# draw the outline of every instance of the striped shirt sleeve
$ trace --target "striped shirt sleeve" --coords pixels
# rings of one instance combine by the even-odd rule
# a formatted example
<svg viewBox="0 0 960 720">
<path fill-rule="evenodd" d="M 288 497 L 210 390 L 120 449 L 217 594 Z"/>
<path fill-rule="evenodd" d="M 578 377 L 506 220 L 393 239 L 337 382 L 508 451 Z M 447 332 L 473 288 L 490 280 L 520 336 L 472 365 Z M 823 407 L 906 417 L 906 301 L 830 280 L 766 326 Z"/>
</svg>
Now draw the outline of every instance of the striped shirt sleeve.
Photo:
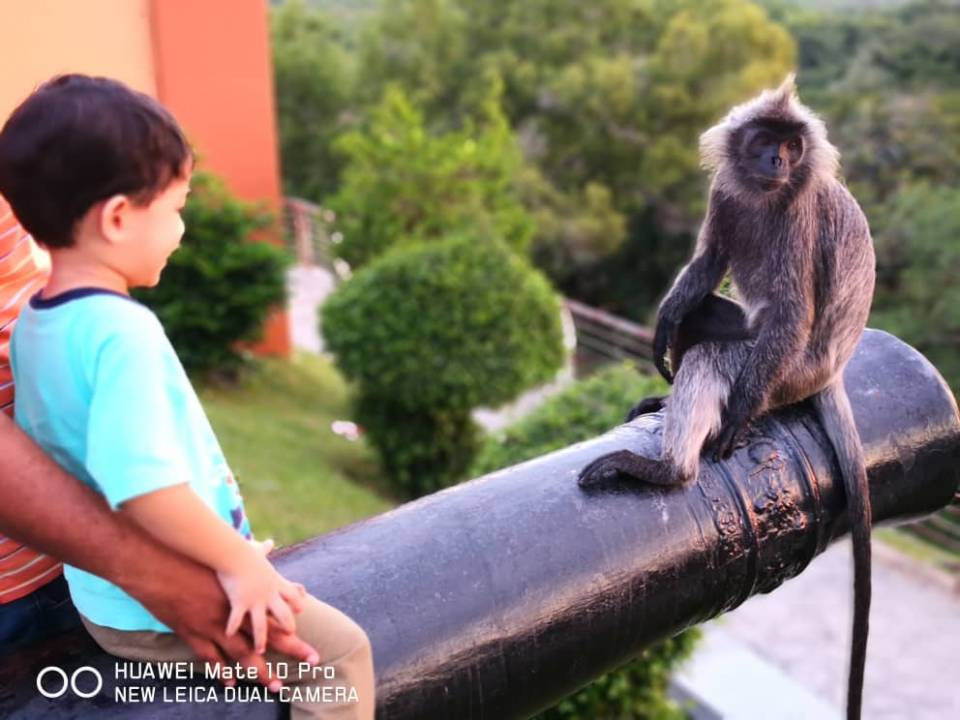
<svg viewBox="0 0 960 720">
<path fill-rule="evenodd" d="M 13 418 L 14 388 L 9 355 L 9 345 L 16 319 L 22 307 L 30 297 L 44 286 L 48 272 L 48 263 L 45 253 L 40 250 L 15 219 L 8 204 L 0 196 L 0 411 Z M 11 602 L 27 595 L 59 576 L 63 568 L 60 562 L 0 534 L 0 604 Z"/>
</svg>

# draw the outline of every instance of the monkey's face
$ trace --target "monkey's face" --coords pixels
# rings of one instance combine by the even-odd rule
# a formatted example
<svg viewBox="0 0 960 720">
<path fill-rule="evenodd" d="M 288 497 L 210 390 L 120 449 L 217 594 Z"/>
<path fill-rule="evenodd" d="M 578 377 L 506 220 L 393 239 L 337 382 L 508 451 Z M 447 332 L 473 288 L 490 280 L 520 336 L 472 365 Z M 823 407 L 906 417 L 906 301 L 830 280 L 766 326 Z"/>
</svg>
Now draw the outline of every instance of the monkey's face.
<svg viewBox="0 0 960 720">
<path fill-rule="evenodd" d="M 791 179 L 803 162 L 805 146 L 804 142 L 803 125 L 779 121 L 759 120 L 747 124 L 741 132 L 737 146 L 737 166 L 744 180 L 751 186 L 763 192 L 775 191 L 789 183 Z"/>
</svg>

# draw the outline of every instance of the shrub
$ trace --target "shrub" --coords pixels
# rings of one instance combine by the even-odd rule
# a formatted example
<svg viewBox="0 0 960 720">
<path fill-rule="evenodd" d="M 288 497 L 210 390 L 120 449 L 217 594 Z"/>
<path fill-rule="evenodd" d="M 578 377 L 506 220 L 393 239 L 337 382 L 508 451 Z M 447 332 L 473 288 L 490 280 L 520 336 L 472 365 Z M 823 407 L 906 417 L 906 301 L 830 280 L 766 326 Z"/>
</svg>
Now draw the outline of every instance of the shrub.
<svg viewBox="0 0 960 720">
<path fill-rule="evenodd" d="M 629 364 L 607 368 L 588 380 L 577 383 L 547 401 L 524 419 L 485 441 L 470 474 L 479 476 L 593 437 L 621 423 L 629 407 L 642 397 L 665 394 L 667 387 L 661 379 L 642 376 Z M 667 697 L 667 686 L 673 669 L 691 654 L 700 632 L 693 629 L 648 648 L 638 657 L 617 670 L 608 673 L 541 714 L 542 720 L 592 720 L 596 718 L 653 718 L 668 720 L 686 718 L 680 708 Z"/>
<path fill-rule="evenodd" d="M 489 439 L 484 444 L 473 467 L 472 476 L 483 475 L 594 437 L 622 423 L 631 405 L 643 397 L 666 394 L 670 388 L 659 378 L 642 375 L 629 363 L 609 367 L 590 378 L 573 384 L 543 403 L 530 414 Z"/>
<path fill-rule="evenodd" d="M 537 720 L 594 720 L 598 718 L 625 720 L 686 720 L 688 716 L 679 705 L 668 698 L 667 689 L 673 670 L 693 652 L 701 632 L 695 628 L 672 638 L 660 642 L 643 651 L 640 656 L 616 670 L 611 671 L 537 716 Z"/>
<path fill-rule="evenodd" d="M 183 215 L 186 231 L 180 248 L 172 255 L 157 287 L 137 290 L 134 295 L 157 314 L 186 369 L 199 374 L 219 373 L 232 376 L 242 362 L 237 343 L 256 339 L 271 308 L 285 301 L 286 253 L 264 242 L 251 242 L 251 234 L 271 225 L 271 216 L 233 198 L 218 179 L 206 173 L 196 173 Z"/>
<path fill-rule="evenodd" d="M 429 240 L 443 241 L 448 237 L 475 227 L 504 239 L 515 250 L 523 254 L 535 229 L 534 220 L 521 203 L 520 193 L 523 157 L 510 126 L 500 109 L 498 92 L 495 86 L 478 123 L 466 119 L 464 129 L 441 134 L 429 133 L 422 114 L 398 88 L 389 89 L 380 105 L 374 110 L 368 127 L 341 135 L 335 146 L 347 158 L 339 191 L 325 202 L 338 216 L 337 229 L 343 233 L 343 242 L 336 246 L 337 254 L 357 269 L 393 247 Z"/>
<path fill-rule="evenodd" d="M 356 400 L 356 420 L 363 427 L 370 442 L 378 450 L 383 470 L 392 488 L 403 498 L 415 498 L 455 484 L 464 479 L 480 445 L 482 433 L 468 411 L 456 409 L 408 409 L 388 399 L 359 394 Z"/>
<path fill-rule="evenodd" d="M 360 272 L 328 299 L 323 309 L 324 335 L 347 377 L 360 383 L 366 394 L 391 398 L 403 407 L 469 410 L 479 405 L 501 405 L 532 384 L 549 379 L 562 363 L 563 354 L 558 300 L 543 277 L 498 242 L 463 236 L 443 243 L 423 245 L 390 253 Z"/>
<path fill-rule="evenodd" d="M 960 261 L 960 188 L 931 187 L 919 184 L 905 189 L 902 194 L 887 206 L 888 216 L 882 230 L 876 236 L 878 283 L 870 324 L 887 330 L 914 346 L 932 361 L 956 391 L 960 386 L 960 295 L 957 268 Z"/>
<path fill-rule="evenodd" d="M 468 415 L 474 407 L 501 405 L 532 385 L 549 379 L 563 363 L 563 353 L 558 300 L 544 278 L 497 240 L 463 235 L 449 239 L 393 250 L 364 268 L 328 299 L 323 308 L 323 334 L 344 374 L 359 385 L 358 412 L 393 481 L 408 495 L 426 492 L 461 479 L 473 456 L 476 431 Z"/>
</svg>

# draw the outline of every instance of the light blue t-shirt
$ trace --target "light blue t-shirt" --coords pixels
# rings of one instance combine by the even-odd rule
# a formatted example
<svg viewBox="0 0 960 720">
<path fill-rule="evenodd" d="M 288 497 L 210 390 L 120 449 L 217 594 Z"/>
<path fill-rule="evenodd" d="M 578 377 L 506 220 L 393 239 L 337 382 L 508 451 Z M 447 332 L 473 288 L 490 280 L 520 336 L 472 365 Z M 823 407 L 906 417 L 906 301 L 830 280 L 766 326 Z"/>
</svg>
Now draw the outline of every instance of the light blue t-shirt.
<svg viewBox="0 0 960 720">
<path fill-rule="evenodd" d="M 15 421 L 66 470 L 104 496 L 113 509 L 132 498 L 180 483 L 188 484 L 223 520 L 249 539 L 250 531 L 237 485 L 199 401 L 159 321 L 149 309 L 126 296 L 100 289 L 82 288 L 45 300 L 36 295 L 21 313 L 11 342 L 11 360 L 16 390 Z M 123 630 L 170 630 L 115 584 L 66 564 L 65 575 L 77 610 L 96 624 Z"/>
</svg>

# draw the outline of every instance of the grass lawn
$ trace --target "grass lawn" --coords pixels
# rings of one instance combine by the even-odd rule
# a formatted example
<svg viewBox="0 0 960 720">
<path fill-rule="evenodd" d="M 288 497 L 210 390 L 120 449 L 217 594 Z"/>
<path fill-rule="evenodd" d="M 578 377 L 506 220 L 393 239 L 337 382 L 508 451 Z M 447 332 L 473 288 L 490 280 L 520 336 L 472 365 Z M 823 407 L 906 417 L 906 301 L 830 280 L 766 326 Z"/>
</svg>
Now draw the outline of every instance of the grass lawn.
<svg viewBox="0 0 960 720">
<path fill-rule="evenodd" d="M 328 359 L 301 353 L 292 360 L 262 359 L 244 375 L 238 388 L 204 387 L 199 395 L 228 460 L 239 481 L 254 532 L 258 538 L 273 537 L 279 545 L 290 544 L 390 509 L 395 503 L 376 492 L 368 483 L 379 475 L 375 454 L 362 440 L 352 443 L 331 432 L 331 421 L 351 418 L 345 383 Z"/>
</svg>

